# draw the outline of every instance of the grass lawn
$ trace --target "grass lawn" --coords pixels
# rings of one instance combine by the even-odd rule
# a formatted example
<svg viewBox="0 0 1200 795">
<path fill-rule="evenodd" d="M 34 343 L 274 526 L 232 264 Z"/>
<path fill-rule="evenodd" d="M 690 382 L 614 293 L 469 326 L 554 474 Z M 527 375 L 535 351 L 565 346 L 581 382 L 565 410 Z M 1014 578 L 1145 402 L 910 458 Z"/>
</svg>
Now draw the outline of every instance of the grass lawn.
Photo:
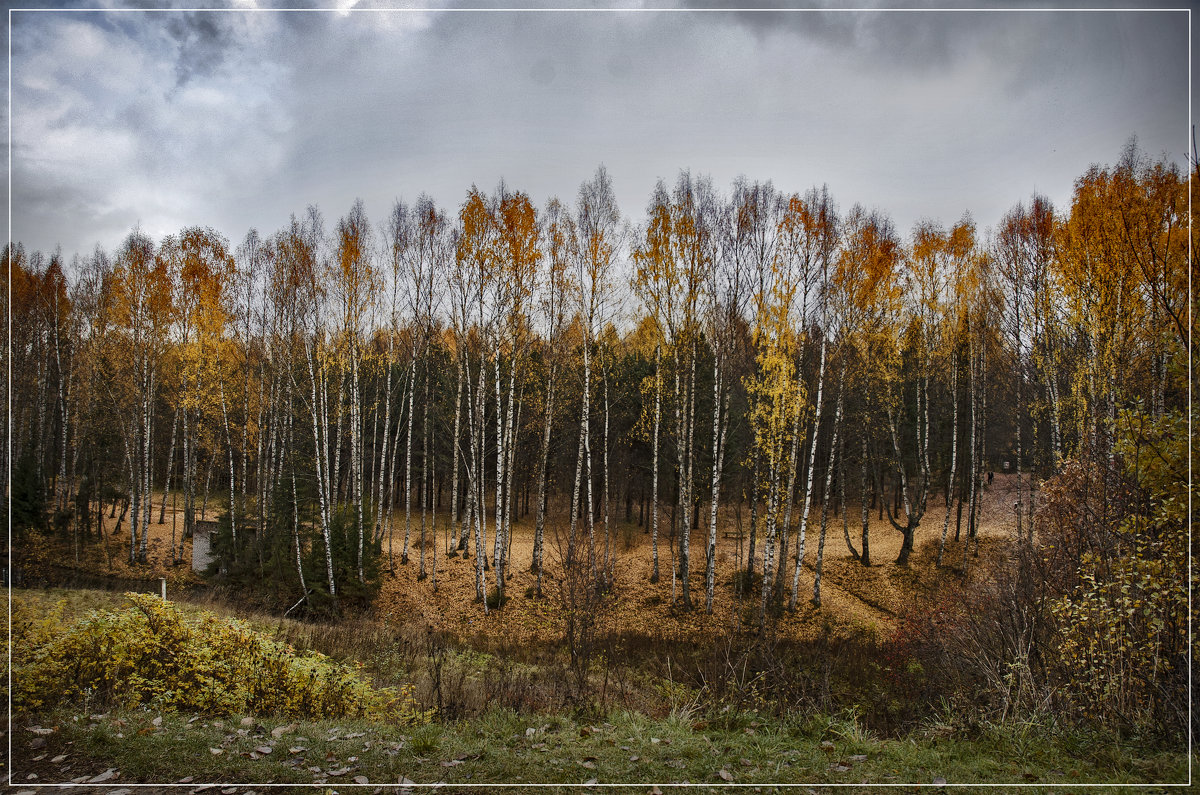
<svg viewBox="0 0 1200 795">
<path fill-rule="evenodd" d="M 87 783 L 108 772 L 107 787 L 138 783 L 208 784 L 315 784 L 334 789 L 355 784 L 354 791 L 393 791 L 398 783 L 443 784 L 440 792 L 480 791 L 463 785 L 508 784 L 507 791 L 520 791 L 523 784 L 630 784 L 640 791 L 672 784 L 708 784 L 699 791 L 716 791 L 727 784 L 756 785 L 769 792 L 772 784 L 1038 784 L 1060 793 L 1083 791 L 1078 785 L 1186 782 L 1186 757 L 1164 752 L 1146 755 L 1086 736 L 998 730 L 970 738 L 924 735 L 885 741 L 862 733 L 853 724 L 821 717 L 783 722 L 744 715 L 735 720 L 709 721 L 674 716 L 656 721 L 635 713 L 615 712 L 602 721 L 496 711 L 471 720 L 404 727 L 365 721 L 285 721 L 256 717 L 209 718 L 141 710 L 86 714 L 58 711 L 14 724 L 14 784 Z M 1105 792 L 1146 792 L 1146 788 L 1115 788 Z"/>
</svg>

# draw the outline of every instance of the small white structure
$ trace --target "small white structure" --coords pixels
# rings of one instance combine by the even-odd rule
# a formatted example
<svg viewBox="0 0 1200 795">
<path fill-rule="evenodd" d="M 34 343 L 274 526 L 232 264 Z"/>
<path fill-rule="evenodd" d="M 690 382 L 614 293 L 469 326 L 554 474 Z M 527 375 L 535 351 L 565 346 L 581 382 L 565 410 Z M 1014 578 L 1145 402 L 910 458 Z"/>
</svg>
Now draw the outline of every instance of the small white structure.
<svg viewBox="0 0 1200 795">
<path fill-rule="evenodd" d="M 215 558 L 212 549 L 212 540 L 217 532 L 218 523 L 214 521 L 196 520 L 193 527 L 192 566 L 193 572 L 204 573 L 208 568 Z"/>
</svg>

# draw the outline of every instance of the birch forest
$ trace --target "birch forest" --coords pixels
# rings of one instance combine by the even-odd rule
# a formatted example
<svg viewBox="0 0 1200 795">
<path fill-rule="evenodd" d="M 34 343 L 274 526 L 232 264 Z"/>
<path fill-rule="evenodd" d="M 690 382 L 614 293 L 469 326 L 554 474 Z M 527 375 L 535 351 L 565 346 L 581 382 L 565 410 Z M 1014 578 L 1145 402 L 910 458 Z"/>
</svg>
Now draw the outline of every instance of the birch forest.
<svg viewBox="0 0 1200 795">
<path fill-rule="evenodd" d="M 996 682 L 1010 702 L 1023 705 L 1054 688 L 1080 712 L 1179 728 L 1187 713 L 1188 442 L 1190 373 L 1190 174 L 1131 146 L 1077 177 L 1070 203 L 1056 207 L 1043 195 L 1019 196 L 994 227 L 982 228 L 968 215 L 897 228 L 884 209 L 842 205 L 827 186 L 799 190 L 744 178 L 723 186 L 691 170 L 658 181 L 643 207 L 618 207 L 611 177 L 602 165 L 570 197 L 532 197 L 514 185 L 468 189 L 457 206 L 441 206 L 411 185 L 391 207 L 299 208 L 283 227 L 232 237 L 195 225 L 157 239 L 135 227 L 117 248 L 70 254 L 6 248 L 11 343 L 4 351 L 11 422 L 4 428 L 14 564 L 31 581 L 41 560 L 68 569 L 119 567 L 128 577 L 171 575 L 224 587 L 290 618 L 373 617 L 403 623 L 405 612 L 378 596 L 399 581 L 407 599 L 426 599 L 466 582 L 436 609 L 476 628 L 528 604 L 546 604 L 586 682 L 590 639 L 621 625 L 613 607 L 635 585 L 666 621 L 698 621 L 725 609 L 748 638 L 768 638 L 793 616 L 820 617 L 834 585 L 877 571 L 897 578 L 922 560 L 969 613 L 949 638 L 927 627 L 919 642 L 944 641 L 973 682 Z M 193 574 L 193 535 L 207 526 L 213 561 Z M 929 610 L 942 591 L 919 591 L 912 607 Z M 822 581 L 836 560 L 839 581 Z"/>
</svg>

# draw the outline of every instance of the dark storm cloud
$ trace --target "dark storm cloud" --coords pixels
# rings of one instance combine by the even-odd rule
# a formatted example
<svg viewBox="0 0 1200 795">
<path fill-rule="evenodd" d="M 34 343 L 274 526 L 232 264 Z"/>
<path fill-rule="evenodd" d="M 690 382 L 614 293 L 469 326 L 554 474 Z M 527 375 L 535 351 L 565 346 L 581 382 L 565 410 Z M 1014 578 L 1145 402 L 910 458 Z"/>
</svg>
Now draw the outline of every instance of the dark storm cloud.
<svg viewBox="0 0 1200 795">
<path fill-rule="evenodd" d="M 814 10 L 796 11 L 768 10 L 739 10 L 731 12 L 731 17 L 737 23 L 761 37 L 777 35 L 784 31 L 798 34 L 839 47 L 855 44 L 861 16 L 839 11 Z M 709 8 L 708 4 L 697 4 L 701 8 Z"/>
<path fill-rule="evenodd" d="M 177 44 L 178 54 L 175 68 L 180 86 L 196 75 L 207 76 L 224 61 L 227 50 L 235 44 L 235 37 L 232 22 L 227 15 L 207 12 L 186 12 L 168 19 L 166 26 L 167 31 Z"/>
<path fill-rule="evenodd" d="M 790 36 L 852 55 L 859 62 L 921 74 L 949 69 L 969 58 L 985 58 L 996 71 L 1007 73 L 1007 88 L 1014 96 L 1056 80 L 1086 75 L 1093 84 L 1120 82 L 1131 68 L 1161 76 L 1161 90 L 1176 97 L 1186 97 L 1188 72 L 1186 59 L 1187 25 L 1186 6 L 1166 11 L 1116 11 L 1127 4 L 1114 3 L 1112 10 L 1103 8 L 1103 3 L 1092 3 L 1087 11 L 997 5 L 993 10 L 931 10 L 915 3 L 906 7 L 852 12 L 841 10 L 739 10 L 730 17 L 760 38 Z"/>
</svg>

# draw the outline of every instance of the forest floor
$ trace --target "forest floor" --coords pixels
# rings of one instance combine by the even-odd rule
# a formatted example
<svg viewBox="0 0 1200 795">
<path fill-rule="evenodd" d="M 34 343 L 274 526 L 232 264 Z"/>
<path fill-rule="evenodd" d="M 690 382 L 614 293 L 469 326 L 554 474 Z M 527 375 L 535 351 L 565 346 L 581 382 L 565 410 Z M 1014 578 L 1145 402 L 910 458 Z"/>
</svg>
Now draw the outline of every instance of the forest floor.
<svg viewBox="0 0 1200 795">
<path fill-rule="evenodd" d="M 562 566 L 567 528 L 551 521 L 546 526 L 542 599 L 535 596 L 537 577 L 533 570 L 534 512 L 514 522 L 505 605 L 485 615 L 475 593 L 476 564 L 472 541 L 468 557 L 446 554 L 449 513 L 438 513 L 435 542 L 432 523 L 425 548 L 427 577 L 420 578 L 420 512 L 412 513 L 408 562 L 403 564 L 404 510 L 393 514 L 391 554 L 387 537 L 383 541 L 382 586 L 371 613 L 382 622 L 431 628 L 458 637 L 521 643 L 560 639 Z M 876 509 L 869 512 L 871 567 L 863 567 L 846 548 L 842 516 L 829 507 L 819 608 L 812 601 L 815 563 L 820 534 L 821 506 L 812 506 L 807 524 L 805 557 L 799 580 L 796 608 L 777 617 L 777 636 L 801 641 L 818 633 L 889 635 L 899 616 L 961 585 L 964 544 L 954 542 L 956 517 L 951 514 L 942 569 L 935 566 L 945 512 L 935 494 L 915 534 L 915 549 L 907 566 L 895 565 L 903 537 Z M 705 611 L 705 548 L 708 512 L 690 538 L 691 610 L 681 609 L 683 592 L 669 529 L 669 512 L 659 514 L 659 582 L 651 583 L 652 543 L 648 528 L 622 519 L 610 522 L 613 586 L 607 599 L 597 605 L 603 631 L 681 641 L 698 640 L 756 625 L 761 592 L 738 595 L 734 578 L 745 559 L 749 522 L 748 510 L 722 512 L 717 533 L 715 592 L 712 615 Z M 17 559 L 31 570 L 44 563 L 84 576 L 85 584 L 98 587 L 108 578 L 114 586 L 146 591 L 131 584 L 167 578 L 169 591 L 200 586 L 205 581 L 191 570 L 191 540 L 184 542 L 183 563 L 172 564 L 171 543 L 179 543 L 183 514 L 168 507 L 163 522 L 151 523 L 147 564 L 129 564 L 129 517 L 116 534 L 109 518 L 106 544 L 72 545 L 40 539 L 17 550 Z M 999 474 L 981 494 L 978 547 L 972 545 L 972 568 L 1005 551 L 1014 531 L 1015 476 Z M 861 505 L 847 503 L 846 517 L 851 543 L 861 545 Z M 595 524 L 597 566 L 603 567 L 605 543 L 603 521 Z M 786 600 L 791 594 L 795 538 L 783 571 Z M 491 540 L 493 528 L 489 526 L 487 591 L 495 589 Z M 589 551 L 585 527 L 580 526 L 580 555 L 586 561 Z M 757 540 L 756 567 L 761 572 L 762 533 Z M 213 520 L 221 509 L 212 501 L 205 515 Z M 281 594 L 276 603 L 293 603 L 297 595 Z M 793 527 L 798 526 L 802 504 L 793 508 Z M 160 495 L 156 495 L 153 518 L 158 519 Z"/>
<path fill-rule="evenodd" d="M 841 517 L 829 515 L 821 585 L 821 607 L 812 604 L 814 568 L 820 532 L 820 508 L 814 505 L 808 522 L 805 558 L 800 575 L 796 610 L 782 613 L 775 628 L 779 636 L 799 640 L 836 628 L 887 635 L 901 614 L 918 605 L 918 593 L 932 597 L 944 587 L 957 587 L 961 579 L 963 545 L 953 543 L 954 516 L 941 571 L 934 566 L 945 511 L 930 508 L 916 534 L 916 549 L 907 567 L 895 566 L 902 535 L 873 512 L 870 518 L 871 567 L 863 567 L 846 548 Z M 664 516 L 660 518 L 659 581 L 652 584 L 652 537 L 635 523 L 612 522 L 614 588 L 601 613 L 605 628 L 619 634 L 654 636 L 672 640 L 699 640 L 757 624 L 760 590 L 741 596 L 735 591 L 735 576 L 745 559 L 748 531 L 740 546 L 734 531 L 717 534 L 713 614 L 705 611 L 705 550 L 707 526 L 690 533 L 690 596 L 694 610 L 682 610 L 682 583 L 672 572 L 678 570 Z M 514 526 L 511 565 L 504 608 L 484 616 L 475 596 L 476 559 L 439 556 L 436 595 L 430 577 L 420 581 L 417 551 L 410 551 L 409 562 L 385 576 L 376 609 L 381 616 L 415 621 L 464 637 L 482 634 L 523 642 L 559 636 L 556 620 L 567 529 L 556 525 L 547 527 L 542 600 L 532 597 L 538 578 L 531 569 L 534 530 L 529 516 Z M 1000 482 L 988 496 L 980 525 L 979 558 L 998 553 L 1012 532 L 1001 520 L 1003 504 L 1013 504 Z M 851 504 L 848 513 L 850 537 L 856 548 L 861 538 L 861 507 Z M 794 564 L 794 543 L 783 571 L 786 598 L 790 596 Z M 596 527 L 597 565 L 603 568 L 604 540 L 602 523 Z M 762 535 L 757 539 L 756 570 L 761 572 Z M 485 573 L 489 592 L 495 587 L 494 571 Z M 582 537 L 580 557 L 588 555 L 586 536 Z M 737 527 L 732 517 L 725 517 L 724 527 Z"/>
</svg>

